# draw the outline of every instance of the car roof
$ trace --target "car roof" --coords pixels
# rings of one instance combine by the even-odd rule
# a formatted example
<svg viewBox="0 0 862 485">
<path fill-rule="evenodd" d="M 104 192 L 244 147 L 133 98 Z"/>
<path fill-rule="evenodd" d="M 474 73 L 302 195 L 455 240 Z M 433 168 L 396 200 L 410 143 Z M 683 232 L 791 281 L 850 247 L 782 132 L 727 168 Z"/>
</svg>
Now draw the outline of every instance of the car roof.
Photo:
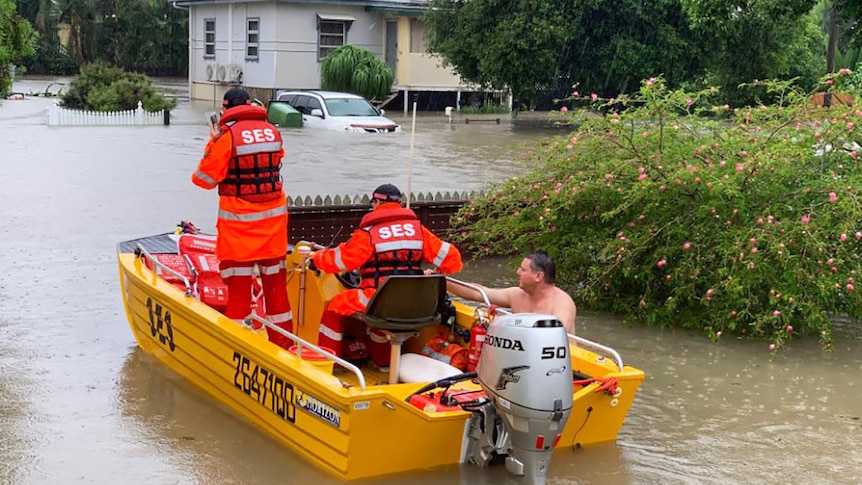
<svg viewBox="0 0 862 485">
<path fill-rule="evenodd" d="M 364 99 L 363 97 L 351 93 L 341 92 L 328 91 L 312 90 L 296 90 L 280 93 L 279 95 L 313 94 L 315 94 L 325 99 L 342 98 Z"/>
</svg>

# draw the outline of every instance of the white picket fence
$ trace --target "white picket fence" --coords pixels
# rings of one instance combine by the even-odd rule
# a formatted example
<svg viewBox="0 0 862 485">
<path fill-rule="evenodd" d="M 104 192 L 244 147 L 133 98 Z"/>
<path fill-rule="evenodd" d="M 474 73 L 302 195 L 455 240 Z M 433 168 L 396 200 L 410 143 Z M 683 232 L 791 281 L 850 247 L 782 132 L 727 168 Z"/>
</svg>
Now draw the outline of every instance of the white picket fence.
<svg viewBox="0 0 862 485">
<path fill-rule="evenodd" d="M 142 103 L 138 102 L 137 109 L 113 112 L 102 112 L 65 109 L 56 104 L 52 104 L 48 111 L 48 126 L 70 126 L 74 125 L 127 126 L 158 125 L 168 124 L 169 114 L 162 111 L 148 112 L 143 109 Z"/>
</svg>

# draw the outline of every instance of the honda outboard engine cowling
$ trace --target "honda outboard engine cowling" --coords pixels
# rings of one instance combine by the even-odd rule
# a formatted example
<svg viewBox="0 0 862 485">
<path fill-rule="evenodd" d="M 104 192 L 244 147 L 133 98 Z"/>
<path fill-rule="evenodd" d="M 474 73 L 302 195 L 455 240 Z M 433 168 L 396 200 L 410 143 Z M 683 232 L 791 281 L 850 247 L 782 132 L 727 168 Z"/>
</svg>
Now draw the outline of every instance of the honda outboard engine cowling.
<svg viewBox="0 0 862 485">
<path fill-rule="evenodd" d="M 511 314 L 497 317 L 489 327 L 477 370 L 479 381 L 489 399 L 488 405 L 474 411 L 469 432 L 468 459 L 482 466 L 496 454 L 506 454 L 506 469 L 512 474 L 525 476 L 529 484 L 544 484 L 553 449 L 566 423 L 573 404 L 572 397 L 573 392 L 568 337 L 562 324 L 555 316 L 536 314 Z"/>
</svg>

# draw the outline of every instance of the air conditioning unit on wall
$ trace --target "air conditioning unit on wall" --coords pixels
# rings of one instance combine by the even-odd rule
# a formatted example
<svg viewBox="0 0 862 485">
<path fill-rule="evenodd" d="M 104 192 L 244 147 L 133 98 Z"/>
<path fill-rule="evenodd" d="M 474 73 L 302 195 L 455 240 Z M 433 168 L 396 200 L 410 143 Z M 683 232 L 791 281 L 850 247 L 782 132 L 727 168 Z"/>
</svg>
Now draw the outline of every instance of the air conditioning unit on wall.
<svg viewBox="0 0 862 485">
<path fill-rule="evenodd" d="M 219 82 L 223 82 L 226 80 L 227 74 L 227 68 L 226 66 L 222 64 L 218 64 L 216 70 L 216 75 L 217 79 Z"/>
<path fill-rule="evenodd" d="M 235 64 L 230 64 L 228 71 L 227 81 L 233 83 L 237 83 L 241 84 L 243 79 L 243 71 L 242 66 Z"/>
<path fill-rule="evenodd" d="M 216 66 L 213 64 L 207 64 L 205 67 L 206 79 L 209 81 L 215 81 L 216 71 Z"/>
</svg>

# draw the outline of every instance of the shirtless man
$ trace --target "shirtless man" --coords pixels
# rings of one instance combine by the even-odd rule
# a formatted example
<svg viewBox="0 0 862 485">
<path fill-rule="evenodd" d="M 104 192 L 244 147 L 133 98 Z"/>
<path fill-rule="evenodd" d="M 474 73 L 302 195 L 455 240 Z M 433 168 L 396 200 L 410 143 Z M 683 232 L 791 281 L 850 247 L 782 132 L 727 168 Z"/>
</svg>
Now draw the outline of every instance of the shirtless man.
<svg viewBox="0 0 862 485">
<path fill-rule="evenodd" d="M 518 286 L 499 289 L 489 288 L 479 285 L 485 292 L 491 304 L 512 309 L 512 313 L 537 313 L 554 315 L 562 322 L 568 333 L 575 334 L 576 306 L 570 295 L 555 285 L 555 266 L 553 260 L 545 252 L 533 252 L 525 257 L 517 270 L 519 281 Z M 449 281 L 446 289 L 451 293 L 462 298 L 475 301 L 483 301 L 481 294 L 476 290 Z"/>
</svg>

